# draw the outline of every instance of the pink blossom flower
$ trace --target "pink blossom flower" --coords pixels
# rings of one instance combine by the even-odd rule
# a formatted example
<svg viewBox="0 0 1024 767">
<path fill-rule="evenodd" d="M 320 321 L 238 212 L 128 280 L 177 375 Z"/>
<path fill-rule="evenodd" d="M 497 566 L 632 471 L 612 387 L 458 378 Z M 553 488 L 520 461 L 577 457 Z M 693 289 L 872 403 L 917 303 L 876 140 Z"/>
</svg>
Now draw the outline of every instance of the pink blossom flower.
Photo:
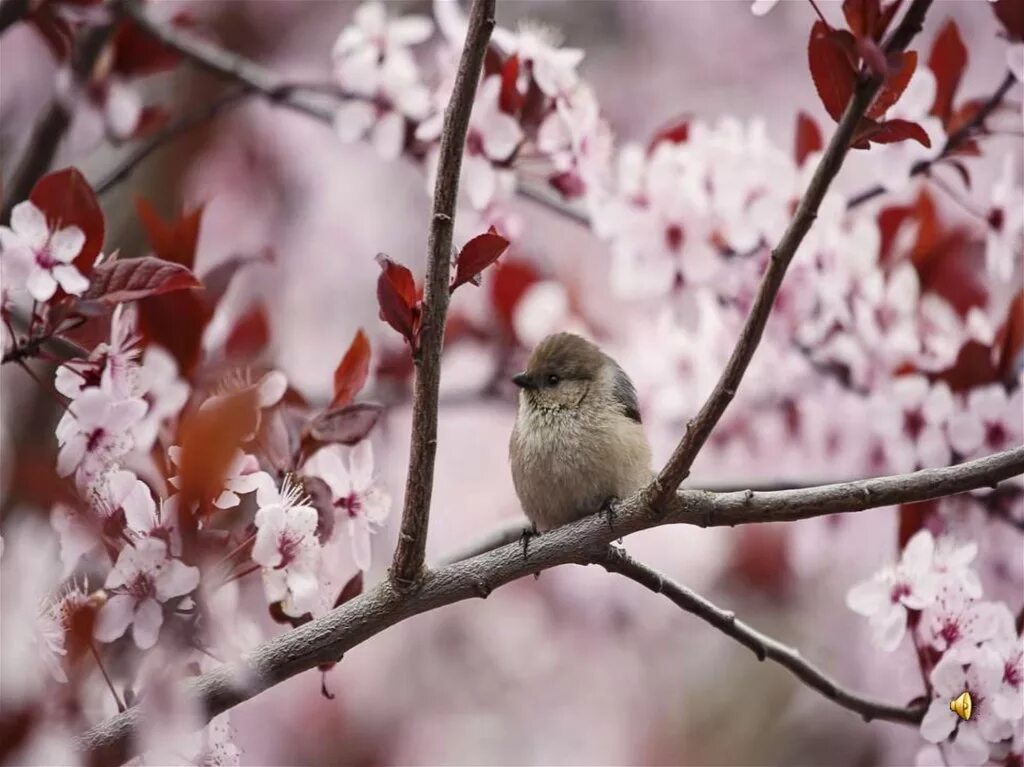
<svg viewBox="0 0 1024 767">
<path fill-rule="evenodd" d="M 1003 158 L 1002 173 L 992 187 L 985 251 L 986 268 L 992 279 L 1003 282 L 1011 280 L 1021 262 L 1021 254 L 1024 250 L 1024 190 L 1021 186 L 1021 180 L 1016 177 L 1017 159 L 1010 153 Z M 1017 45 L 1019 49 L 1024 50 L 1024 45 Z"/>
<path fill-rule="evenodd" d="M 493 39 L 507 55 L 518 55 L 521 67 L 529 66 L 533 79 L 544 94 L 551 97 L 563 96 L 575 88 L 579 80 L 576 69 L 584 56 L 584 50 L 573 48 L 560 48 L 563 38 L 559 31 L 543 25 L 527 21 L 520 23 L 515 33 L 499 27 L 494 30 Z"/>
<path fill-rule="evenodd" d="M 382 523 L 389 513 L 391 501 L 389 495 L 374 484 L 372 447 L 369 440 L 364 440 L 348 450 L 340 445 L 333 445 L 320 449 L 305 465 L 305 471 L 324 480 L 331 490 L 334 506 L 341 518 L 346 520 L 351 540 L 353 558 L 359 570 L 368 570 L 371 562 L 371 551 L 370 538 L 374 527 Z"/>
<path fill-rule="evenodd" d="M 98 614 L 94 635 L 101 642 L 111 642 L 120 638 L 131 625 L 135 644 L 142 650 L 148 649 L 156 643 L 163 620 L 162 603 L 193 591 L 199 585 L 199 569 L 169 557 L 166 544 L 157 538 L 145 537 L 122 549 L 115 565 L 108 576 L 105 587 L 113 593 Z"/>
<path fill-rule="evenodd" d="M 978 552 L 978 545 L 972 541 L 962 544 L 951 535 L 944 535 L 936 540 L 932 566 L 934 571 L 939 577 L 943 587 L 952 587 L 961 591 L 968 599 L 975 600 L 982 596 L 982 583 L 971 566 Z"/>
<path fill-rule="evenodd" d="M 0 242 L 5 258 L 20 262 L 18 269 L 24 273 L 26 290 L 35 301 L 48 301 L 57 290 L 58 285 L 71 295 L 79 295 L 84 293 L 89 283 L 73 264 L 85 244 L 85 235 L 76 225 L 54 230 L 50 229 L 43 212 L 30 201 L 24 201 L 14 207 L 11 214 L 11 227 L 0 227 Z"/>
<path fill-rule="evenodd" d="M 967 394 L 965 400 L 950 419 L 948 428 L 950 441 L 954 449 L 965 458 L 973 458 L 1005 450 L 1022 443 L 1022 391 L 1019 387 L 1010 395 L 1002 384 L 992 384 L 972 389 Z"/>
<path fill-rule="evenodd" d="M 1013 733 L 1012 724 L 998 714 L 993 702 L 994 696 L 999 694 L 1002 682 L 1003 668 L 997 656 L 986 648 L 978 648 L 968 653 L 946 653 L 932 671 L 930 675 L 934 696 L 921 724 L 920 731 L 923 738 L 932 743 L 943 743 L 956 731 L 955 739 L 944 747 L 952 763 L 975 765 L 982 765 L 989 757 L 990 745 L 1011 737 Z M 972 699 L 972 717 L 964 722 L 950 709 L 949 702 L 965 691 L 969 692 Z"/>
<path fill-rule="evenodd" d="M 872 578 L 851 588 L 846 597 L 847 606 L 854 611 L 869 618 L 874 640 L 881 649 L 891 652 L 898 646 L 906 631 L 908 610 L 923 610 L 935 601 L 938 588 L 938 578 L 932 570 L 934 540 L 930 532 L 923 530 L 915 534 L 906 545 L 898 565 L 894 567 L 886 567 Z"/>
<path fill-rule="evenodd" d="M 111 320 L 110 341 L 97 345 L 86 360 L 70 360 L 56 369 L 55 386 L 60 393 L 72 399 L 77 398 L 84 388 L 101 387 L 119 400 L 136 396 L 138 377 L 139 337 L 135 330 L 135 316 L 133 308 L 120 303 L 112 313 Z"/>
<path fill-rule="evenodd" d="M 893 380 L 887 391 L 877 393 L 872 402 L 874 420 L 886 441 L 886 451 L 895 471 L 909 471 L 921 467 L 932 467 L 948 465 L 952 456 L 945 426 L 954 409 L 954 401 L 948 385 L 943 382 L 931 383 L 923 376 L 914 374 L 901 376 Z"/>
<path fill-rule="evenodd" d="M 59 476 L 67 476 L 77 471 L 80 481 L 94 476 L 133 448 L 134 444 L 131 432 L 145 414 L 146 405 L 143 400 L 136 398 L 118 401 L 101 388 L 89 388 L 73 401 L 57 426 L 59 449 L 57 471 Z"/>
<path fill-rule="evenodd" d="M 946 584 L 940 589 L 935 603 L 925 608 L 922 614 L 918 632 L 923 642 L 941 652 L 955 652 L 966 649 L 973 650 L 976 645 L 994 636 L 998 627 L 999 609 L 995 603 L 975 601 L 958 585 Z"/>
<path fill-rule="evenodd" d="M 138 373 L 137 389 L 135 395 L 143 398 L 147 405 L 146 414 L 133 430 L 133 436 L 136 450 L 147 452 L 153 447 L 163 424 L 177 416 L 188 400 L 190 389 L 189 384 L 179 377 L 177 364 L 172 356 L 162 348 L 157 346 L 148 346 L 145 350 Z"/>
<path fill-rule="evenodd" d="M 1013 617 L 1005 605 L 1000 603 L 1004 629 L 999 635 L 986 643 L 985 647 L 992 652 L 1002 668 L 1002 676 L 999 687 L 992 699 L 993 711 L 1005 721 L 1018 722 L 1024 718 L 1024 637 L 1015 633 Z"/>
<path fill-rule="evenodd" d="M 462 171 L 463 184 L 472 205 L 476 210 L 484 210 L 494 198 L 500 186 L 499 169 L 495 166 L 508 161 L 525 136 L 519 123 L 509 115 L 501 111 L 499 104 L 501 76 L 493 75 L 484 80 L 477 94 L 471 116 Z M 415 134 L 419 140 L 434 141 L 440 136 L 443 114 L 439 113 L 434 117 L 422 123 Z M 428 176 L 436 176 L 436 149 L 432 161 L 432 172 Z"/>
<path fill-rule="evenodd" d="M 253 561 L 263 566 L 263 583 L 268 602 L 282 602 L 282 608 L 287 615 L 300 616 L 315 609 L 319 592 L 318 574 L 320 559 L 320 546 L 316 534 L 318 517 L 316 511 L 302 494 L 299 487 L 286 480 L 279 492 L 267 474 L 257 491 L 258 511 L 255 518 L 257 533 L 252 552 Z"/>
<path fill-rule="evenodd" d="M 388 18 L 385 3 L 372 1 L 362 3 L 353 14 L 353 23 L 344 28 L 334 44 L 333 55 L 339 59 L 368 51 L 376 55 L 387 55 L 395 51 L 424 42 L 432 35 L 434 24 L 428 17 L 412 14 L 393 19 Z"/>
</svg>

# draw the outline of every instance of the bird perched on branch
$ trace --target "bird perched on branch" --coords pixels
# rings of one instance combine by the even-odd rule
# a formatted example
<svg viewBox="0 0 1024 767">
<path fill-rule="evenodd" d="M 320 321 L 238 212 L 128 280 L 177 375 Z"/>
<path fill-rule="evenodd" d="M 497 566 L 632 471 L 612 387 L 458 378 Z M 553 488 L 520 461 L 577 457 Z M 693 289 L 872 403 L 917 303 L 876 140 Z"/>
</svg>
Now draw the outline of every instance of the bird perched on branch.
<svg viewBox="0 0 1024 767">
<path fill-rule="evenodd" d="M 515 488 L 524 511 L 536 530 L 543 532 L 603 509 L 610 511 L 612 503 L 635 492 L 652 478 L 650 448 L 641 423 L 635 387 L 619 365 L 592 343 L 574 334 L 560 333 L 546 337 L 531 354 L 526 370 L 511 379 L 520 388 L 519 411 L 510 442 L 510 461 Z"/>
</svg>

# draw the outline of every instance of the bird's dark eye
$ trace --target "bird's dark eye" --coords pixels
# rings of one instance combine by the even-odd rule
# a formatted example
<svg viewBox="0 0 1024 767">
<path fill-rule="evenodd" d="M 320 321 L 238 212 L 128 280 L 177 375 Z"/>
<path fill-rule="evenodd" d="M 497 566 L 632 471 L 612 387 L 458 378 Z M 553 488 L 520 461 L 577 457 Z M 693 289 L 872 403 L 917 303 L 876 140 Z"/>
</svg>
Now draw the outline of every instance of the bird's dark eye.
<svg viewBox="0 0 1024 767">
<path fill-rule="evenodd" d="M 547 377 L 547 382 L 549 386 L 555 386 L 559 383 L 560 379 L 559 375 L 552 374 Z"/>
</svg>

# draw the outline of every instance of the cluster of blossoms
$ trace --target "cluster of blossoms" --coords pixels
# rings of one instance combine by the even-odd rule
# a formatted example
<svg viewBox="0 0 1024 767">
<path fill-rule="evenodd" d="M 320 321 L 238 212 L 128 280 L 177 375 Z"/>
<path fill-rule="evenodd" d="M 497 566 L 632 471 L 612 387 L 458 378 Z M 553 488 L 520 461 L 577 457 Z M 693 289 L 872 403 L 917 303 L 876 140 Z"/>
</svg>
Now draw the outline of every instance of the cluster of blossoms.
<svg viewBox="0 0 1024 767">
<path fill-rule="evenodd" d="M 921 735 L 930 743 L 938 744 L 951 763 L 980 765 L 992 758 L 1021 758 L 1021 741 L 1014 738 L 1024 723 L 1024 641 L 1005 603 L 982 600 L 982 583 L 971 566 L 978 552 L 977 544 L 945 536 L 935 539 L 929 530 L 920 530 L 907 542 L 898 565 L 884 568 L 871 579 L 853 587 L 846 596 L 849 608 L 869 618 L 874 642 L 884 651 L 896 650 L 910 629 L 921 666 L 927 675 L 931 700 L 921 725 Z M 949 703 L 966 690 L 971 695 L 973 711 L 968 721 L 961 721 Z"/>
<path fill-rule="evenodd" d="M 230 349 L 183 355 L 179 341 L 191 318 L 199 318 L 196 348 L 216 306 L 201 305 L 192 290 L 201 285 L 190 269 L 194 254 L 84 260 L 82 255 L 98 254 L 103 222 L 90 188 L 75 170 L 44 177 L 29 200 L 15 206 L 11 227 L 0 229 L 5 327 L 19 314 L 30 316 L 29 337 L 43 338 L 82 327 L 83 353 L 56 366 L 51 392 L 64 409 L 56 428 L 55 502 L 49 519 L 60 550 L 41 577 L 35 620 L 9 646 L 36 648 L 23 674 L 32 684 L 13 686 L 21 705 L 23 688 L 37 690 L 45 701 L 47 685 L 99 684 L 93 657 L 119 705 L 118 685 L 150 703 L 171 706 L 175 721 L 195 722 L 188 700 L 164 700 L 179 693 L 166 669 L 208 664 L 208 657 L 232 657 L 266 633 L 256 625 L 240 645 L 236 625 L 209 618 L 213 604 L 233 615 L 239 607 L 223 603 L 249 573 L 260 572 L 270 616 L 292 623 L 331 610 L 346 584 L 371 566 L 371 535 L 387 517 L 391 499 L 376 483 L 369 434 L 377 417 L 337 438 L 323 428 L 310 437 L 309 419 L 345 419 L 347 401 L 335 400 L 331 409 L 317 414 L 291 386 L 283 373 L 233 362 Z M 231 729 L 226 719 L 210 726 L 200 746 L 173 746 L 174 754 L 195 753 L 200 764 L 238 764 L 238 751 L 225 736 Z M 72 191 L 86 202 L 65 213 L 84 225 L 53 226 L 45 209 L 53 198 L 40 188 L 64 201 Z M 163 763 L 166 728 L 145 741 L 148 762 Z M 4 351 L 17 357 L 30 341 L 10 331 Z M 303 487 L 314 481 L 327 488 L 313 504 Z M 146 209 L 139 211 L 156 249 L 165 241 L 155 235 Z M 41 551 L 35 529 L 17 548 Z M 365 374 L 347 387 L 349 401 L 364 383 Z M 174 310 L 160 321 L 160 301 Z M 358 364 L 369 366 L 368 346 Z M 64 759 L 48 750 L 41 759 Z"/>
</svg>

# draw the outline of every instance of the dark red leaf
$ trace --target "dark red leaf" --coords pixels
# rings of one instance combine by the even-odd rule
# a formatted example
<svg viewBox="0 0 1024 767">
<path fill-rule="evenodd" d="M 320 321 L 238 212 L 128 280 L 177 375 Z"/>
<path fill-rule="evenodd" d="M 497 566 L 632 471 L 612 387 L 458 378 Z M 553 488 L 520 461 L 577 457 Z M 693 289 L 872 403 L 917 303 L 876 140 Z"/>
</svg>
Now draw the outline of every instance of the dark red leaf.
<svg viewBox="0 0 1024 767">
<path fill-rule="evenodd" d="M 815 121 L 805 112 L 801 110 L 798 114 L 797 119 L 794 154 L 798 165 L 803 165 L 807 156 L 822 149 L 824 145 L 821 133 Z"/>
<path fill-rule="evenodd" d="M 913 535 L 925 527 L 928 519 L 937 509 L 937 501 L 924 501 L 926 502 L 900 505 L 899 510 L 898 547 L 901 552 Z"/>
<path fill-rule="evenodd" d="M 909 83 L 916 69 L 917 63 L 917 52 L 911 51 L 900 54 L 897 60 L 892 63 L 885 81 L 866 112 L 867 117 L 874 119 L 879 119 L 897 102 Z"/>
<path fill-rule="evenodd" d="M 247 437 L 255 430 L 258 412 L 256 387 L 251 387 L 234 394 L 207 400 L 201 408 L 192 412 L 182 419 L 179 429 L 177 444 L 181 445 L 181 454 L 178 466 L 179 487 L 182 494 L 182 509 L 189 508 L 193 502 L 207 503 L 216 498 L 222 490 L 226 472 L 235 454 Z"/>
<path fill-rule="evenodd" d="M 879 0 L 844 0 L 842 8 L 848 27 L 855 37 L 872 37 L 880 14 L 880 7 Z"/>
<path fill-rule="evenodd" d="M 968 60 L 967 50 L 962 40 L 956 22 L 949 18 L 936 38 L 931 50 L 927 64 L 934 74 L 936 81 L 936 95 L 930 113 L 947 123 L 952 113 L 953 102 Z"/>
<path fill-rule="evenodd" d="M 201 287 L 201 283 L 190 270 L 183 266 L 154 257 L 147 256 L 139 258 L 115 260 L 95 267 L 89 287 L 83 296 L 84 299 L 100 301 L 108 305 L 131 301 L 185 289 Z"/>
<path fill-rule="evenodd" d="M 535 268 L 528 262 L 511 258 L 506 258 L 496 266 L 494 276 L 491 282 L 491 299 L 496 313 L 507 336 L 514 339 L 515 335 L 513 319 L 516 307 L 522 297 L 531 285 L 538 281 L 540 277 Z"/>
<path fill-rule="evenodd" d="M 937 380 L 945 381 L 954 392 L 965 392 L 977 387 L 996 382 L 1002 378 L 993 362 L 993 349 L 972 339 L 962 346 L 953 365 L 936 376 Z"/>
<path fill-rule="evenodd" d="M 997 0 L 991 5 L 996 16 L 1002 25 L 1008 38 L 1013 41 L 1024 41 L 1024 3 L 1019 0 Z"/>
<path fill-rule="evenodd" d="M 876 121 L 867 117 L 861 117 L 855 130 L 850 143 L 851 147 L 858 149 L 869 149 L 869 140 L 881 130 L 881 125 Z"/>
<path fill-rule="evenodd" d="M 126 77 L 137 77 L 170 70 L 176 66 L 180 60 L 180 55 L 173 49 L 163 44 L 131 20 L 127 19 L 119 24 L 113 36 L 112 43 L 114 53 L 112 66 L 114 71 Z"/>
<path fill-rule="evenodd" d="M 485 78 L 502 72 L 502 55 L 492 44 L 486 49 L 483 65 L 483 73 Z"/>
<path fill-rule="evenodd" d="M 689 115 L 683 115 L 670 121 L 658 129 L 648 144 L 647 150 L 649 155 L 657 145 L 664 141 L 674 144 L 678 144 L 685 143 L 689 137 L 690 123 L 693 118 Z"/>
<path fill-rule="evenodd" d="M 564 199 L 576 199 L 582 196 L 586 190 L 585 184 L 579 174 L 574 171 L 566 171 L 552 174 L 548 179 L 548 183 L 561 194 Z"/>
<path fill-rule="evenodd" d="M 869 137 L 870 141 L 874 143 L 885 144 L 894 143 L 906 140 L 914 140 L 926 147 L 931 147 L 931 141 L 924 129 L 918 123 L 900 119 L 886 121 L 881 124 L 878 131 L 872 133 Z"/>
<path fill-rule="evenodd" d="M 145 230 L 152 249 L 161 258 L 181 264 L 191 269 L 194 265 L 196 248 L 204 205 L 202 205 L 169 222 L 164 221 L 156 212 L 150 203 L 142 197 L 136 197 L 135 203 L 137 212 Z"/>
<path fill-rule="evenodd" d="M 212 311 L 202 293 L 198 291 L 188 290 L 146 298 L 138 302 L 139 329 L 146 341 L 164 346 L 175 358 L 183 375 L 188 377 L 199 362 L 202 350 L 201 345 L 203 333 L 212 316 Z"/>
<path fill-rule="evenodd" d="M 414 280 L 412 274 L 406 267 L 393 261 L 383 254 L 378 254 L 376 259 L 382 270 L 377 283 L 377 294 L 380 318 L 403 336 L 413 350 L 417 349 L 420 324 L 420 307 Z"/>
<path fill-rule="evenodd" d="M 501 70 L 501 88 L 499 94 L 499 109 L 510 115 L 516 115 L 525 101 L 525 95 L 519 92 L 518 83 L 520 68 L 520 61 L 518 55 L 512 55 L 505 62 Z"/>
<path fill-rule="evenodd" d="M 30 201 L 45 214 L 51 229 L 75 226 L 82 230 L 86 240 L 74 264 L 79 271 L 89 277 L 92 268 L 102 248 L 105 235 L 105 226 L 103 214 L 91 186 L 76 168 L 68 168 L 46 175 L 35 184 L 29 196 Z"/>
<path fill-rule="evenodd" d="M 225 353 L 227 357 L 235 359 L 252 359 L 258 356 L 267 346 L 270 340 L 270 327 L 265 308 L 262 304 L 257 304 L 239 318 L 235 323 L 225 343 Z"/>
<path fill-rule="evenodd" d="M 451 292 L 466 283 L 471 282 L 475 285 L 479 285 L 481 273 L 498 259 L 507 249 L 510 241 L 499 235 L 493 226 L 485 233 L 477 236 L 472 239 L 463 247 L 458 256 L 456 264 L 456 273 L 450 288 Z"/>
<path fill-rule="evenodd" d="M 808 59 L 813 81 L 820 98 L 830 116 L 838 122 L 853 93 L 856 79 L 856 73 L 847 54 L 837 40 L 823 23 L 818 20 L 812 27 L 808 45 Z"/>
<path fill-rule="evenodd" d="M 342 408 L 329 410 L 317 415 L 309 422 L 307 430 L 309 438 L 318 443 L 329 444 L 355 445 L 366 437 L 376 424 L 383 409 L 380 404 L 364 402 L 349 405 Z"/>
<path fill-rule="evenodd" d="M 370 345 L 363 331 L 359 329 L 345 354 L 334 372 L 333 395 L 329 407 L 333 409 L 343 407 L 351 403 L 365 384 L 368 375 L 371 352 Z"/>
</svg>

